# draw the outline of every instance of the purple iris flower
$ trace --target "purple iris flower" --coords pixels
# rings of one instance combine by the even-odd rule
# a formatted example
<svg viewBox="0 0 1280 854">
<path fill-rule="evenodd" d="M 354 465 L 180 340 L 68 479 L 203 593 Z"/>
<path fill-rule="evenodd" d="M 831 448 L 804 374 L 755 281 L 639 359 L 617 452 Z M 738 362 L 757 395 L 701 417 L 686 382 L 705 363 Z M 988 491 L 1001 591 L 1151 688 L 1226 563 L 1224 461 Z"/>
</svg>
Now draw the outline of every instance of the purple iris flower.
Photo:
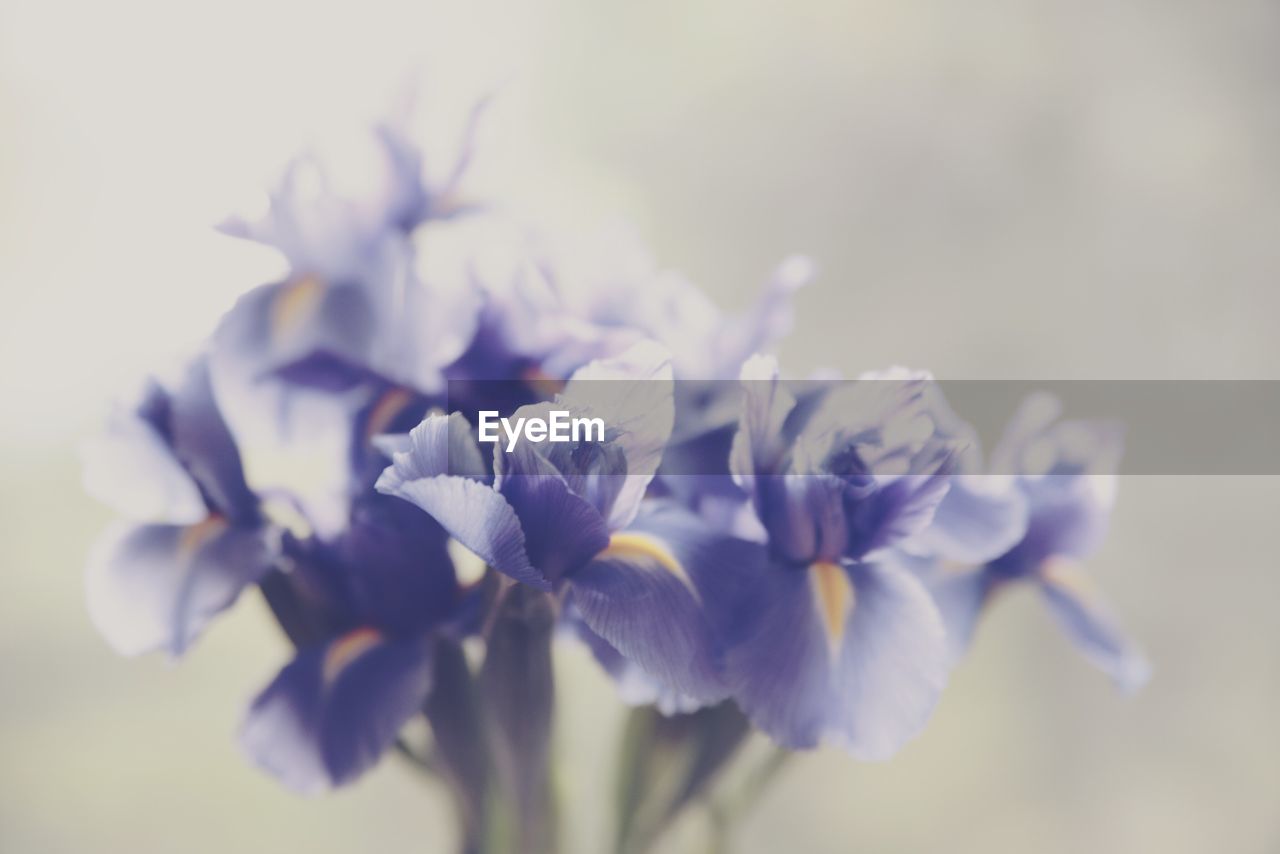
<svg viewBox="0 0 1280 854">
<path fill-rule="evenodd" d="M 589 630 L 665 689 L 698 702 L 718 701 L 729 694 L 723 678 L 723 652 L 702 605 L 739 575 L 756 550 L 752 545 L 715 533 L 693 515 L 671 504 L 641 502 L 659 463 L 673 420 L 671 364 L 662 347 L 645 342 L 612 359 L 594 361 L 576 372 L 553 402 L 523 406 L 513 417 L 544 416 L 552 409 L 604 419 L 605 440 L 556 443 L 518 442 L 512 451 L 497 445 L 490 476 L 476 442 L 474 428 L 459 414 L 428 417 L 402 444 L 376 488 L 408 500 L 434 517 L 449 533 L 500 573 L 563 598 Z"/>
<path fill-rule="evenodd" d="M 297 646 L 297 654 L 252 703 L 241 730 L 241 745 L 254 762 L 295 791 L 310 793 L 349 783 L 378 761 L 410 719 L 422 711 L 432 689 L 434 645 L 443 637 L 460 635 L 466 627 L 468 592 L 458 586 L 443 530 L 406 503 L 371 492 L 354 501 L 346 531 L 332 540 L 285 538 L 283 572 L 272 578 L 267 597 Z"/>
<path fill-rule="evenodd" d="M 732 474 L 747 491 L 768 540 L 769 562 L 735 599 L 714 604 L 727 644 L 736 700 L 753 722 L 784 747 L 809 748 L 829 739 L 861 758 L 885 759 L 922 728 L 946 680 L 946 646 L 942 622 L 926 588 L 909 572 L 887 558 L 890 548 L 928 527 L 946 491 L 955 444 L 939 434 L 923 396 L 928 377 L 916 376 L 835 384 L 817 400 L 800 407 L 778 378 L 777 363 L 771 358 L 755 357 L 743 367 L 744 406 L 730 461 Z"/>
<path fill-rule="evenodd" d="M 370 135 L 363 169 L 354 187 L 335 176 L 341 171 L 315 156 L 301 158 L 288 169 L 263 219 L 231 222 L 223 230 L 279 249 L 289 267 L 285 279 L 247 292 L 222 320 L 214 334 L 210 358 L 212 380 L 222 411 L 245 457 L 247 477 L 257 490 L 289 490 L 304 504 L 318 529 L 330 535 L 342 529 L 348 512 L 342 450 L 353 442 L 351 414 L 369 404 L 387 382 L 421 394 L 438 393 L 445 384 L 444 371 L 471 343 L 480 297 L 461 271 L 435 269 L 428 259 L 447 252 L 455 230 L 443 219 L 456 211 L 442 200 L 455 194 L 461 164 L 443 187 L 431 187 L 422 176 L 422 154 L 396 126 L 385 123 Z"/>
<path fill-rule="evenodd" d="M 1027 398 L 1012 420 L 991 459 L 992 470 L 1005 473 L 1026 505 L 1027 521 L 1022 535 L 1006 549 L 979 562 L 937 562 L 926 576 L 947 626 L 954 660 L 969 647 L 979 616 L 997 592 L 1018 581 L 1037 586 L 1054 616 L 1077 647 L 1124 691 L 1137 690 L 1149 677 L 1149 664 L 1124 633 L 1106 599 L 1079 565 L 1099 547 L 1105 535 L 1118 486 L 1117 470 L 1122 449 L 1122 432 L 1118 425 L 1100 421 L 1059 420 L 1062 404 L 1050 395 L 1040 394 Z"/>
<path fill-rule="evenodd" d="M 216 615 L 232 605 L 244 588 L 255 584 L 271 566 L 278 548 L 278 531 L 260 514 L 257 497 L 246 486 L 236 448 L 215 404 L 203 356 L 187 365 L 176 382 L 165 384 L 148 379 L 136 402 L 113 409 L 104 432 L 85 444 L 85 479 L 88 490 L 131 521 L 117 523 L 94 548 L 87 569 L 86 590 L 91 618 L 110 644 L 123 655 L 162 650 L 179 657 Z"/>
</svg>

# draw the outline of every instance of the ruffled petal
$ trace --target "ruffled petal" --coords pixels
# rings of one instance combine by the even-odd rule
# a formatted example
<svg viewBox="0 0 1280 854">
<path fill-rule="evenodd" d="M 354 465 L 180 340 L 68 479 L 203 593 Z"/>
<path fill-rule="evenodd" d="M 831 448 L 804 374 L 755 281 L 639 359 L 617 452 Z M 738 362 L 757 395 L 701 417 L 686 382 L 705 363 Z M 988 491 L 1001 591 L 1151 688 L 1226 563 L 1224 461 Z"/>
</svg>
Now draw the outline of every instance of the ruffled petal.
<svg viewBox="0 0 1280 854">
<path fill-rule="evenodd" d="M 110 644 L 121 654 L 132 655 L 163 649 L 173 656 L 181 655 L 217 614 L 231 606 L 244 588 L 257 582 L 269 569 L 275 553 L 265 529 L 229 525 L 223 518 L 214 516 L 192 526 L 146 525 L 138 526 L 120 525 L 112 528 L 94 548 L 86 572 L 86 596 L 91 619 Z"/>
<path fill-rule="evenodd" d="M 432 669 L 428 642 L 390 642 L 373 629 L 361 628 L 340 637 L 321 647 L 301 652 L 254 701 L 241 728 L 240 743 L 253 762 L 294 791 L 309 794 L 349 783 L 375 764 L 410 718 L 421 710 L 431 689 Z"/>
<path fill-rule="evenodd" d="M 385 472 L 376 485 L 378 491 L 407 500 L 428 513 L 452 536 L 496 570 L 517 580 L 545 590 L 550 588 L 550 582 L 530 561 L 526 547 L 525 533 L 515 511 L 505 498 L 490 486 L 473 479 L 444 475 L 404 479 L 404 472 L 396 472 L 393 466 Z"/>
<path fill-rule="evenodd" d="M 390 453 L 392 464 L 383 474 L 381 481 L 386 489 L 391 489 L 405 481 L 441 475 L 468 476 L 484 476 L 485 470 L 484 461 L 474 437 L 474 429 L 460 412 L 446 416 L 438 414 L 428 416 L 406 436 L 382 437 L 381 445 L 383 450 Z"/>
</svg>

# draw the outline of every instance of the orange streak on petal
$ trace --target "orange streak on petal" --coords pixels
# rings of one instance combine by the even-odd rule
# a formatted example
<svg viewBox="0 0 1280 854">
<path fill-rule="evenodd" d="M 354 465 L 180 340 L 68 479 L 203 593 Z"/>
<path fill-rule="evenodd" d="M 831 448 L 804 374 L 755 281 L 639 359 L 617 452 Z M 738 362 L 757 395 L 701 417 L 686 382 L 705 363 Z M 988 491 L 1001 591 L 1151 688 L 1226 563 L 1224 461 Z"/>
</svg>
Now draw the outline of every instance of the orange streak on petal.
<svg viewBox="0 0 1280 854">
<path fill-rule="evenodd" d="M 1075 562 L 1064 558 L 1051 557 L 1040 566 L 1040 575 L 1044 582 L 1072 596 L 1084 604 L 1097 599 L 1097 591 L 1090 578 L 1083 573 Z"/>
<path fill-rule="evenodd" d="M 308 275 L 286 284 L 274 298 L 271 308 L 270 326 L 273 337 L 284 337 L 300 326 L 307 317 L 317 306 L 324 291 L 323 283 L 318 277 Z"/>
<path fill-rule="evenodd" d="M 385 432 L 387 427 L 412 399 L 412 393 L 406 389 L 397 387 L 388 390 L 381 395 L 370 411 L 365 427 L 365 438 L 366 442 Z"/>
<path fill-rule="evenodd" d="M 221 516 L 215 513 L 210 515 L 200 522 L 185 528 L 179 538 L 178 549 L 179 554 L 185 558 L 189 557 L 211 539 L 219 534 L 228 527 L 227 521 Z"/>
<path fill-rule="evenodd" d="M 382 641 L 382 635 L 375 629 L 367 627 L 354 630 L 334 641 L 326 651 L 322 667 L 324 685 L 332 685 L 341 674 L 344 669 Z"/>
</svg>

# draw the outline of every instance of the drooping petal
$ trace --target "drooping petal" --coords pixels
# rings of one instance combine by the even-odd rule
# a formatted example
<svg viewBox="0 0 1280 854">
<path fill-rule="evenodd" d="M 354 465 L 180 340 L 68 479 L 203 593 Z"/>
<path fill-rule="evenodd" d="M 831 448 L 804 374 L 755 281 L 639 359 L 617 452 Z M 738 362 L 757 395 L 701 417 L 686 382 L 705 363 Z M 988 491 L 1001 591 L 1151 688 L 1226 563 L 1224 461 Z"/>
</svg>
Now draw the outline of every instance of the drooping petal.
<svg viewBox="0 0 1280 854">
<path fill-rule="evenodd" d="M 723 677 L 723 644 L 712 626 L 705 607 L 709 598 L 731 598 L 723 592 L 751 574 L 748 565 L 764 563 L 761 546 L 715 533 L 690 514 L 673 507 L 664 507 L 642 514 L 628 530 L 613 534 L 609 546 L 595 560 L 569 577 L 574 602 L 587 626 L 663 687 L 703 703 L 723 699 L 729 691 Z"/>
<path fill-rule="evenodd" d="M 266 532 L 259 527 L 234 526 L 215 516 L 191 526 L 150 525 L 113 527 L 93 549 L 86 572 L 87 602 L 91 620 L 118 653 L 132 655 L 164 649 L 174 656 L 181 655 L 216 615 L 232 605 L 242 590 L 262 577 L 269 570 L 275 551 Z"/>
<path fill-rule="evenodd" d="M 253 762 L 296 792 L 310 794 L 351 782 L 374 764 L 393 742 L 406 722 L 423 708 L 431 687 L 432 667 L 428 641 L 392 642 L 373 629 L 363 627 L 342 636 L 321 647 L 302 651 L 253 702 L 240 732 L 241 745 Z"/>
<path fill-rule="evenodd" d="M 704 702 L 682 694 L 652 678 L 643 670 L 587 626 L 576 608 L 569 607 L 562 619 L 562 625 L 567 633 L 585 645 L 599 664 L 613 680 L 623 702 L 631 706 L 653 705 L 664 715 L 691 712 L 704 706 Z"/>
<path fill-rule="evenodd" d="M 1106 673 L 1123 692 L 1130 693 L 1139 690 L 1149 678 L 1150 666 L 1143 655 L 1121 629 L 1112 609 L 1090 579 L 1074 563 L 1055 559 L 1042 567 L 1039 576 L 1040 586 L 1050 609 L 1073 642 L 1090 661 Z"/>
<path fill-rule="evenodd" d="M 861 759 L 885 759 L 921 730 L 946 680 L 946 649 L 944 633 L 937 611 L 922 585 L 903 570 L 885 565 L 860 564 L 844 567 L 823 561 L 805 569 L 775 567 L 766 572 L 739 605 L 737 631 L 730 641 L 730 667 L 738 702 L 755 723 L 783 747 L 808 748 L 828 740 L 839 744 Z"/>
</svg>

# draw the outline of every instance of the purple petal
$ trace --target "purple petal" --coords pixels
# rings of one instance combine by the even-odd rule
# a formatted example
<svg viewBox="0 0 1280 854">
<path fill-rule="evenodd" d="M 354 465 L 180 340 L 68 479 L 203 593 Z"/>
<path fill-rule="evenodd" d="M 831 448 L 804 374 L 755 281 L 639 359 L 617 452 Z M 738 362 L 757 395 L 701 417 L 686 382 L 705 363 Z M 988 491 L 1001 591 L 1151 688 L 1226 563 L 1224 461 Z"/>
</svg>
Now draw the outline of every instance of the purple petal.
<svg viewBox="0 0 1280 854">
<path fill-rule="evenodd" d="M 975 565 L 985 563 L 1006 552 L 1022 539 L 1027 529 L 1028 513 L 1026 498 L 1009 477 L 973 475 L 953 475 L 950 480 L 950 489 L 936 509 L 931 524 L 903 545 L 907 550 L 965 564 Z"/>
<path fill-rule="evenodd" d="M 578 611 L 570 606 L 562 618 L 564 630 L 585 645 L 599 664 L 614 681 L 620 697 L 626 705 L 635 706 L 655 705 L 663 715 L 691 712 L 703 707 L 704 703 L 675 691 L 647 675 L 643 670 L 587 626 Z"/>
<path fill-rule="evenodd" d="M 736 579 L 740 562 L 761 556 L 761 547 L 714 533 L 688 514 L 671 508 L 641 515 L 630 529 L 613 535 L 607 550 L 569 579 L 575 603 L 586 625 L 665 689 L 705 703 L 724 698 L 729 693 L 723 678 L 723 648 L 703 607 L 705 597 Z"/>
<path fill-rule="evenodd" d="M 1032 572 L 1047 560 L 1058 556 L 1078 560 L 1088 557 L 1099 547 L 1107 532 L 1118 479 L 1113 475 L 1045 475 L 1037 478 L 1020 478 L 1020 486 L 1030 507 L 1026 535 L 1015 547 L 995 561 L 1006 572 L 1016 575 Z"/>
<path fill-rule="evenodd" d="M 566 480 L 529 443 L 519 443 L 512 452 L 505 454 L 505 470 L 496 485 L 519 517 L 530 562 L 548 578 L 555 579 L 582 566 L 609 545 L 609 531 L 604 519 L 590 503 L 572 492 Z"/>
<path fill-rule="evenodd" d="M 849 527 L 849 546 L 846 553 L 857 558 L 862 558 L 899 543 L 926 529 L 934 519 L 935 511 L 949 490 L 950 478 L 944 473 L 929 475 L 908 475 L 891 479 L 881 479 L 874 493 L 864 499 L 846 497 L 846 509 Z"/>
<path fill-rule="evenodd" d="M 363 628 L 339 637 L 325 646 L 301 652 L 253 702 L 240 732 L 240 743 L 253 762 L 296 792 L 311 794 L 348 783 L 375 764 L 410 718 L 421 710 L 431 688 L 431 659 L 427 642 L 389 642 L 373 629 Z"/>
<path fill-rule="evenodd" d="M 454 568 L 446 549 L 447 536 L 440 526 L 414 506 L 397 498 L 370 492 L 356 499 L 349 524 L 343 534 L 331 543 L 312 539 L 298 545 L 294 556 L 295 571 L 304 576 L 307 585 L 327 591 L 336 608 L 354 624 L 373 625 L 395 636 L 415 635 L 454 615 L 460 601 Z"/>
<path fill-rule="evenodd" d="M 133 655 L 163 649 L 175 657 L 182 654 L 214 616 L 231 606 L 244 588 L 256 582 L 269 568 L 275 554 L 262 528 L 233 526 L 220 517 L 211 517 L 193 526 L 144 525 L 140 526 L 119 525 L 110 530 L 94 548 L 86 573 L 86 594 L 90 615 L 96 627 L 120 654 Z"/>
</svg>

